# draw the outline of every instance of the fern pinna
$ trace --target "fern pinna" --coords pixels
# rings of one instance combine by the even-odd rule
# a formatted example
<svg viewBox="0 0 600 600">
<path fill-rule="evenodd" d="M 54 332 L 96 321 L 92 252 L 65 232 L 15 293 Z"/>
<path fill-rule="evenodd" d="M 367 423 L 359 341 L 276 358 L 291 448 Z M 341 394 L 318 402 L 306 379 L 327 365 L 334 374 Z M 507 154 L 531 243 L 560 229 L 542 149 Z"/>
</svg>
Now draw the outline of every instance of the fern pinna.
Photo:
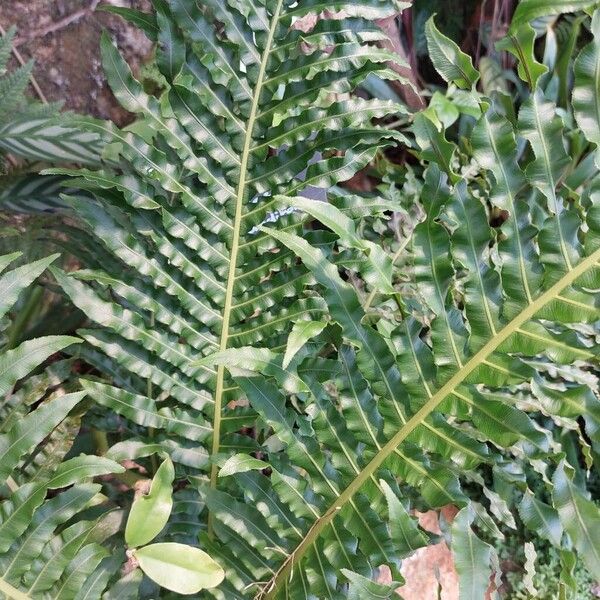
<svg viewBox="0 0 600 600">
<path fill-rule="evenodd" d="M 593 572 L 600 570 L 598 509 L 586 491 L 598 442 L 599 410 L 595 364 L 600 229 L 594 156 L 599 119 L 594 103 L 600 59 L 593 40 L 575 61 L 573 101 L 557 106 L 559 85 L 535 57 L 530 19 L 587 7 L 590 3 L 521 2 L 504 48 L 520 57 L 520 72 L 530 89 L 515 108 L 510 98 L 478 92 L 479 73 L 465 54 L 430 22 L 426 28 L 430 55 L 471 138 L 457 145 L 451 125 L 431 107 L 415 116 L 386 101 L 350 99 L 348 93 L 371 73 L 392 78 L 387 62 L 394 58 L 373 44 L 382 36 L 372 20 L 393 13 L 399 5 L 384 0 L 203 2 L 155 0 L 156 17 L 119 9 L 158 42 L 159 95 L 148 95 L 107 38 L 103 42 L 105 68 L 115 94 L 139 119 L 125 130 L 84 118 L 77 122 L 106 139 L 105 158 L 120 169 L 72 171 L 76 186 L 93 190 L 95 200 L 69 199 L 96 239 L 85 244 L 86 269 L 69 275 L 53 270 L 62 288 L 98 327 L 83 331 L 81 355 L 113 381 L 89 377 L 81 382 L 90 397 L 113 413 L 97 424 L 109 432 L 108 459 L 142 461 L 159 451 L 170 454 L 181 489 L 174 494 L 173 514 L 159 537 L 198 545 L 226 571 L 224 581 L 204 593 L 219 598 L 388 598 L 401 583 L 400 560 L 435 539 L 418 527 L 409 509 L 455 505 L 461 509 L 450 531 L 464 598 L 483 598 L 489 586 L 497 586 L 497 560 L 491 540 L 518 522 L 562 550 L 564 591 L 568 594 L 570 568 L 577 553 Z M 419 219 L 406 241 L 377 244 L 368 219 L 390 208 L 390 201 L 351 196 L 333 187 L 370 162 L 379 147 L 403 141 L 420 160 Z M 119 580 L 101 564 L 96 574 L 126 597 L 159 593 L 133 571 Z M 397 112 L 413 123 L 405 135 L 374 125 L 373 119 Z M 329 190 L 328 202 L 311 201 L 300 193 L 312 184 Z M 381 564 L 391 568 L 392 584 L 377 581 Z M 564 131 L 574 117 L 582 130 Z M 304 226 L 319 220 L 327 230 Z M 319 13 L 315 24 L 302 18 Z"/>
</svg>

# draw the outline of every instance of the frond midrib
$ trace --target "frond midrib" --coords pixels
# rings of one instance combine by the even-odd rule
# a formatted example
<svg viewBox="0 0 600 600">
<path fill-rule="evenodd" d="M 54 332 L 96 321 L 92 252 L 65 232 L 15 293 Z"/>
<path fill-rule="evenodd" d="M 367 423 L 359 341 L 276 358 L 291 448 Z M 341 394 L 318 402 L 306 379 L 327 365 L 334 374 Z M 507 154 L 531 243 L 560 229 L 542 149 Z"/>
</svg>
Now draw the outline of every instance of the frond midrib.
<svg viewBox="0 0 600 600">
<path fill-rule="evenodd" d="M 236 204 L 225 299 L 224 304 L 219 350 L 224 351 L 228 348 L 230 320 L 233 307 L 233 300 L 236 277 L 237 260 L 240 247 L 240 233 L 243 220 L 243 206 L 246 189 L 248 172 L 248 164 L 251 152 L 254 126 L 256 120 L 267 67 L 276 31 L 278 26 L 283 0 L 278 0 L 277 4 L 272 16 L 268 34 L 259 69 L 256 86 L 253 93 L 251 108 L 247 122 L 243 149 L 240 162 L 240 174 L 236 194 Z M 217 369 L 213 424 L 213 438 L 211 450 L 211 456 L 215 456 L 219 452 L 222 403 L 223 399 L 225 370 L 224 365 L 219 365 Z M 213 462 L 210 478 L 210 488 L 215 489 L 217 485 L 218 466 Z M 212 536 L 212 516 L 209 512 L 208 533 Z"/>
<path fill-rule="evenodd" d="M 15 588 L 9 583 L 0 577 L 0 590 L 8 599 L 15 600 L 31 600 L 31 597 Z"/>
<path fill-rule="evenodd" d="M 581 276 L 600 261 L 600 248 L 583 260 L 509 322 L 474 355 L 411 417 L 402 426 L 396 433 L 379 451 L 337 498 L 324 514 L 315 521 L 299 545 L 293 550 L 272 579 L 264 587 L 262 592 L 257 595 L 257 599 L 270 600 L 275 598 L 280 585 L 285 582 L 295 566 L 302 558 L 319 536 L 324 528 L 329 525 L 337 513 L 360 489 L 365 482 L 374 475 L 377 470 L 405 439 L 435 410 L 437 406 L 461 384 L 481 363 L 522 326 L 535 316 L 543 307 L 553 300 L 566 288 L 572 284 Z"/>
</svg>

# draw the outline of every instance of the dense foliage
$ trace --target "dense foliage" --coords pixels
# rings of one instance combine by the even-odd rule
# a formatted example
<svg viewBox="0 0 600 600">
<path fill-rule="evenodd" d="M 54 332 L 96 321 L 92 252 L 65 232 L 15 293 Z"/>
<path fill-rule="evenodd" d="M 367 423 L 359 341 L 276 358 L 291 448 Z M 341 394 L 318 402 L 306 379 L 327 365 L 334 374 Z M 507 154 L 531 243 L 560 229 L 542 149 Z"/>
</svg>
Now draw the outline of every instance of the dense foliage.
<svg viewBox="0 0 600 600">
<path fill-rule="evenodd" d="M 581 560 L 592 576 L 600 573 L 598 338 L 600 270 L 600 110 L 600 13 L 591 1 L 522 0 L 509 31 L 495 49 L 516 56 L 518 80 L 491 51 L 478 65 L 439 29 L 433 16 L 424 25 L 429 59 L 447 88 L 436 90 L 427 108 L 413 113 L 401 103 L 374 97 L 373 79 L 404 82 L 393 67 L 401 59 L 379 45 L 385 37 L 375 21 L 392 16 L 408 4 L 391 0 L 203 0 L 153 0 L 153 14 L 113 8 L 157 42 L 155 82 L 138 82 L 108 36 L 101 41 L 105 72 L 117 99 L 138 118 L 127 128 L 70 114 L 69 126 L 103 145 L 102 165 L 46 171 L 52 178 L 72 178 L 69 227 L 47 235 L 83 265 L 72 273 L 50 265 L 52 258 L 10 271 L 0 282 L 0 305 L 15 303 L 18 293 L 48 267 L 57 285 L 90 322 L 75 338 L 37 338 L 0 354 L 2 481 L 6 489 L 0 508 L 0 593 L 12 598 L 176 597 L 179 593 L 220 598 L 387 598 L 401 585 L 400 561 L 438 538 L 420 528 L 412 511 L 454 505 L 460 512 L 444 532 L 453 553 L 464 599 L 480 599 L 500 586 L 499 544 L 508 529 L 523 531 L 524 588 L 533 595 L 537 541 L 552 547 L 560 571 L 559 592 L 565 599 L 576 593 L 575 564 Z M 376 169 L 380 185 L 360 194 L 340 185 L 365 168 Z M 38 364 L 61 350 L 67 357 L 24 379 Z M 391 148 L 409 154 L 402 166 L 389 161 Z M 381 579 L 382 564 L 391 570 L 392 583 Z"/>
</svg>

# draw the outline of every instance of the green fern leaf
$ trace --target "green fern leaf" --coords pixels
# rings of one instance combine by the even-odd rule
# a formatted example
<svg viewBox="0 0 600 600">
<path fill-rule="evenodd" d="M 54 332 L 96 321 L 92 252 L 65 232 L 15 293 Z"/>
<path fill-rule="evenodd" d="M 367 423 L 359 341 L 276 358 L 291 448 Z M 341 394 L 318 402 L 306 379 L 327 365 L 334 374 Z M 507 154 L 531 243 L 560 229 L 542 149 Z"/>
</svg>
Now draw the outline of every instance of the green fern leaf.
<svg viewBox="0 0 600 600">
<path fill-rule="evenodd" d="M 226 532 L 229 550 L 242 560 L 251 545 L 275 572 L 260 587 L 258 598 L 280 598 L 308 587 L 317 596 L 335 595 L 355 584 L 351 571 L 374 577 L 376 565 L 387 563 L 395 578 L 402 551 L 393 536 L 386 506 L 414 490 L 431 508 L 449 503 L 464 507 L 455 529 L 454 553 L 459 559 L 463 597 L 482 597 L 497 566 L 489 545 L 475 537 L 471 524 L 499 532 L 485 508 L 470 502 L 463 488 L 460 470 L 493 463 L 500 478 L 502 456 L 523 452 L 533 463 L 541 484 L 552 492 L 551 474 L 559 481 L 564 456 L 558 438 L 540 424 L 540 413 L 566 426 L 569 418 L 583 415 L 589 437 L 596 438 L 598 401 L 592 384 L 565 383 L 562 389 L 542 366 L 595 360 L 598 345 L 585 337 L 574 323 L 597 323 L 600 315 L 592 290 L 597 289 L 600 256 L 596 202 L 590 199 L 583 211 L 575 211 L 561 185 L 572 161 L 565 149 L 562 120 L 538 88 L 521 108 L 519 130 L 479 98 L 483 110 L 476 126 L 473 152 L 480 167 L 493 173 L 488 197 L 480 195 L 470 177 L 459 175 L 460 159 L 453 144 L 445 139 L 448 151 L 421 153 L 422 160 L 433 163 L 428 167 L 421 201 L 426 217 L 414 230 L 410 258 L 414 266 L 414 300 L 395 296 L 402 324 L 368 324 L 358 290 L 343 277 L 333 254 L 279 224 L 259 228 L 296 255 L 314 276 L 332 323 L 339 325 L 342 339 L 313 339 L 313 350 L 299 351 L 284 373 L 270 366 L 282 360 L 272 351 L 267 364 L 258 358 L 260 350 L 239 349 L 206 357 L 201 364 L 226 365 L 251 405 L 279 441 L 262 445 L 271 466 L 270 484 L 278 499 L 278 511 L 287 510 L 303 521 L 302 534 L 282 527 L 274 517 L 258 530 L 231 533 L 251 517 L 235 503 L 236 513 L 216 515 Z M 524 523 L 533 529 L 543 522 L 542 535 L 559 544 L 557 513 L 592 569 L 597 544 L 591 532 L 600 521 L 600 512 L 574 486 L 554 498 L 552 506 L 532 505 L 526 480 L 518 484 Z M 347 237 L 357 230 L 333 223 L 326 209 L 310 213 L 327 224 L 351 253 L 363 252 L 360 243 Z M 505 237 L 498 239 L 489 224 L 487 202 L 506 211 Z M 286 377 L 295 372 L 309 390 L 295 384 L 295 400 L 286 396 Z M 334 358 L 321 365 L 312 357 L 328 344 L 335 346 Z M 505 521 L 510 509 L 498 495 L 492 514 Z M 530 142 L 531 152 L 517 153 L 517 140 Z M 585 522 L 571 518 L 578 508 L 586 510 Z M 232 489 L 222 505 L 232 506 L 236 501 Z M 431 140 L 441 137 L 431 120 Z M 481 479 L 484 495 L 494 498 Z M 425 135 L 416 127 L 419 144 Z M 535 199 L 533 206 L 522 201 L 527 197 Z"/>
<path fill-rule="evenodd" d="M 465 598 L 481 598 L 498 566 L 490 546 L 477 531 L 501 537 L 500 525 L 523 525 L 560 547 L 566 534 L 594 569 L 600 513 L 582 488 L 599 443 L 597 382 L 589 370 L 598 355 L 600 228 L 596 174 L 584 137 L 571 132 L 568 114 L 553 103 L 553 89 L 539 73 L 529 79 L 532 93 L 516 109 L 473 89 L 480 76 L 467 56 L 430 26 L 433 60 L 446 80 L 464 88 L 460 111 L 475 122 L 471 144 L 453 142 L 450 118 L 444 130 L 432 108 L 414 116 L 390 102 L 346 98 L 368 75 L 389 76 L 390 54 L 369 43 L 380 39 L 371 21 L 392 15 L 399 3 L 383 0 L 206 2 L 202 7 L 183 0 L 155 1 L 157 17 L 142 17 L 158 43 L 156 62 L 166 83 L 156 96 L 148 94 L 107 36 L 101 41 L 105 69 L 116 97 L 139 118 L 127 129 L 77 116 L 71 122 L 105 141 L 103 170 L 55 170 L 95 196 L 74 195 L 63 198 L 81 219 L 76 237 L 89 268 L 69 275 L 54 268 L 56 281 L 93 324 L 82 332 L 82 356 L 103 375 L 82 380 L 83 388 L 113 425 L 108 458 L 145 461 L 158 449 L 171 455 L 177 480 L 190 482 L 174 501 L 174 513 L 160 533 L 160 548 L 192 538 L 226 573 L 213 595 L 230 598 L 344 597 L 392 594 L 394 587 L 377 584 L 378 568 L 385 563 L 399 583 L 402 558 L 433 540 L 419 529 L 406 507 L 433 508 L 451 504 L 460 508 L 452 543 Z M 139 596 L 140 571 L 117 578 L 115 563 L 102 555 L 103 540 L 83 545 L 89 521 L 66 526 L 56 517 L 43 542 L 60 548 L 53 566 L 65 569 L 86 552 L 94 559 L 78 597 Z M 334 193 L 330 188 L 369 163 L 382 147 L 409 142 L 424 176 L 404 198 L 371 199 Z M 401 244 L 380 244 L 370 219 L 415 202 L 416 224 Z M 595 54 L 587 47 L 578 63 L 574 104 L 589 141 L 594 144 L 589 74 Z M 18 588 L 76 589 L 66 575 L 8 570 L 5 583 Z M 559 11 L 556 5 L 525 0 L 516 14 L 523 21 Z M 405 137 L 373 122 L 396 112 L 413 121 Z M 23 512 L 53 511 L 36 493 Z M 324 187 L 332 202 L 309 200 L 310 186 Z M 301 33 L 302 16 L 320 14 L 315 28 Z M 30 560 L 40 566 L 50 546 Z M 307 214 L 327 229 L 309 228 Z M 531 488 L 544 490 L 544 500 L 532 497 Z M 343 11 L 343 19 L 332 18 L 331 9 Z M 519 42 L 529 52 L 530 34 Z"/>
<path fill-rule="evenodd" d="M 597 146 L 600 142 L 600 119 L 598 107 L 597 91 L 600 85 L 600 75 L 598 71 L 600 35 L 600 11 L 595 10 L 592 21 L 592 31 L 594 35 L 594 41 L 587 45 L 580 53 L 574 66 L 575 82 L 573 93 L 573 108 L 578 123 L 586 138 Z M 596 165 L 600 164 L 600 160 L 596 156 Z"/>
<path fill-rule="evenodd" d="M 527 23 L 537 18 L 570 12 L 574 12 L 584 10 L 594 5 L 594 1 L 584 0 L 571 0 L 566 2 L 555 0 L 524 0 L 518 4 L 511 26 L 513 29 L 524 23 Z"/>
</svg>

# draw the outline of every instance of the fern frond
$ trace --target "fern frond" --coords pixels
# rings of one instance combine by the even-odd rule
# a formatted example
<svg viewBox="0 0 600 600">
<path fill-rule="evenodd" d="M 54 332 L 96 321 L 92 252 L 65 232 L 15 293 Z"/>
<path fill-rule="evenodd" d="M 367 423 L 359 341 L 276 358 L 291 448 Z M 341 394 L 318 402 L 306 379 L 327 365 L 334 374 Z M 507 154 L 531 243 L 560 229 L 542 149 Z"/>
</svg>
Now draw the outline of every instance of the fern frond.
<svg viewBox="0 0 600 600">
<path fill-rule="evenodd" d="M 430 24 L 428 34 L 433 62 L 447 82 L 460 88 L 461 110 L 474 122 L 472 144 L 457 145 L 432 107 L 414 116 L 390 101 L 348 99 L 348 94 L 370 74 L 391 78 L 390 54 L 369 43 L 380 38 L 372 20 L 392 15 L 399 5 L 389 0 L 217 1 L 155 0 L 155 16 L 121 11 L 159 41 L 156 61 L 166 85 L 155 96 L 147 93 L 107 36 L 101 41 L 105 70 L 116 97 L 139 118 L 128 129 L 77 116 L 71 122 L 105 141 L 103 170 L 54 170 L 95 197 L 64 196 L 83 222 L 76 236 L 90 268 L 69 274 L 53 268 L 56 281 L 94 325 L 82 331 L 82 355 L 103 374 L 82 379 L 83 389 L 106 412 L 95 424 L 109 433 L 108 458 L 144 462 L 159 448 L 175 461 L 177 477 L 189 481 L 162 539 L 194 539 L 225 569 L 226 580 L 205 594 L 221 598 L 341 598 L 393 593 L 394 587 L 375 583 L 380 565 L 388 565 L 399 583 L 401 559 L 432 541 L 411 515 L 411 508 L 459 507 L 452 535 L 459 577 L 472 598 L 483 598 L 497 561 L 489 539 L 519 522 L 559 546 L 565 535 L 592 571 L 600 569 L 597 536 L 600 514 L 584 488 L 599 442 L 600 413 L 596 373 L 600 247 L 597 170 L 593 166 L 598 115 L 591 101 L 590 63 L 599 62 L 594 41 L 577 63 L 573 108 L 587 138 L 567 134 L 568 121 L 552 100 L 553 87 L 540 69 L 531 79 L 531 94 L 516 111 L 505 98 L 482 96 L 471 59 Z M 406 143 L 421 162 L 423 179 L 403 201 L 353 199 L 330 189 L 369 163 L 381 147 Z M 416 196 L 418 221 L 401 244 L 377 244 L 367 221 L 389 209 L 400 211 Z M 116 565 L 108 559 L 95 564 L 85 594 L 139 595 L 139 570 L 115 580 Z M 81 558 L 70 553 L 91 525 L 56 523 L 57 566 Z M 591 4 L 524 1 L 516 16 L 523 20 Z M 397 112 L 413 123 L 404 135 L 375 122 Z M 50 574 L 14 572 L 22 585 L 57 585 Z M 302 196 L 311 184 L 325 188 L 333 200 L 324 204 Z M 318 13 L 314 27 L 300 34 L 300 18 Z M 327 230 L 307 228 L 308 219 L 318 219 Z"/>
</svg>

